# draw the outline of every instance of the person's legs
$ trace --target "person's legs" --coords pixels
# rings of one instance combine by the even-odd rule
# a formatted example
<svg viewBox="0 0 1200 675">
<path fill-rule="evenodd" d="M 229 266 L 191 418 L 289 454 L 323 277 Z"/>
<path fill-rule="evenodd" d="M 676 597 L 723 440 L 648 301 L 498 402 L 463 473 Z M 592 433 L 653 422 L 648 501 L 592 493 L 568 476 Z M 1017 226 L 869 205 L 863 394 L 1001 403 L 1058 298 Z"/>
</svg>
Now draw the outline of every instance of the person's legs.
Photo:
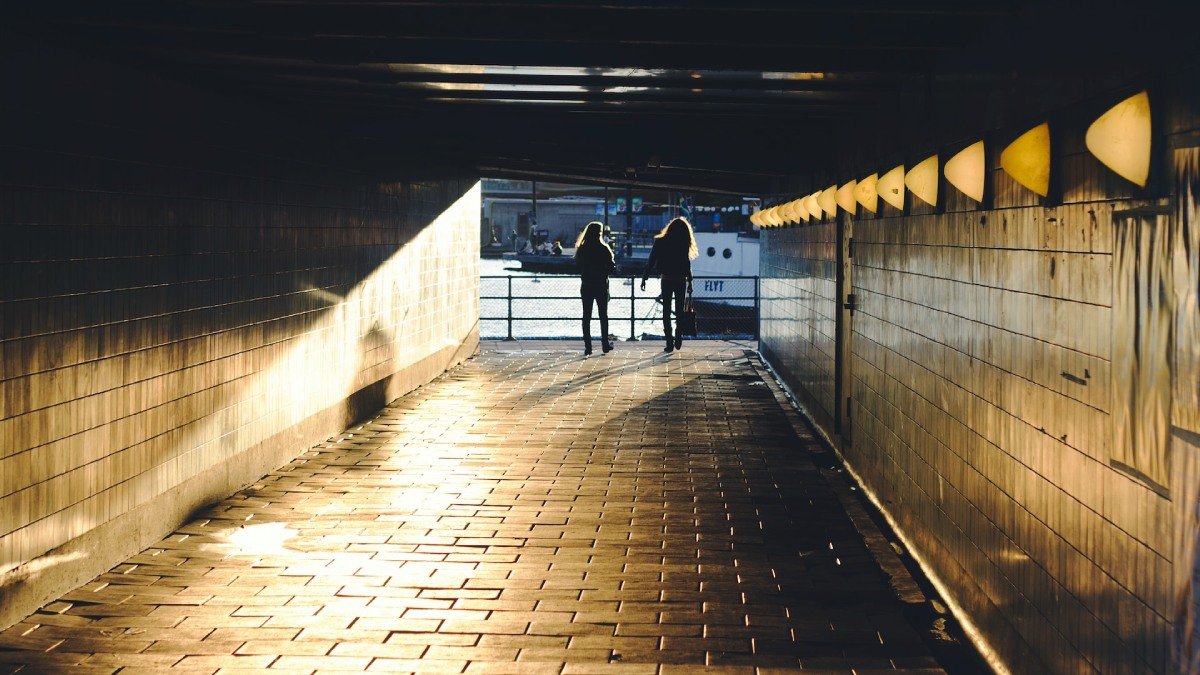
<svg viewBox="0 0 1200 675">
<path fill-rule="evenodd" d="M 596 302 L 602 335 L 601 334 L 602 350 L 605 352 L 612 351 L 612 346 L 609 339 L 609 325 L 607 308 L 608 306 L 608 294 L 606 289 L 597 295 Z"/>
<path fill-rule="evenodd" d="M 585 355 L 592 353 L 592 338 L 591 333 L 592 305 L 595 298 L 587 288 L 581 288 L 581 297 L 583 309 L 582 318 L 582 331 Z"/>
<path fill-rule="evenodd" d="M 674 339 L 674 346 L 676 350 L 682 348 L 683 332 L 679 325 L 680 318 L 683 314 L 685 302 L 685 290 L 682 286 L 676 291 L 675 298 L 676 329 Z"/>
<path fill-rule="evenodd" d="M 673 335 L 671 318 L 672 308 L 678 313 L 682 307 L 682 294 L 685 281 L 681 278 L 663 277 L 661 282 L 662 286 L 663 314 L 663 320 L 664 336 L 666 343 L 665 351 L 673 351 L 675 343 Z"/>
<path fill-rule="evenodd" d="M 661 294 L 663 318 L 663 330 L 666 343 L 666 350 L 670 352 L 673 348 L 673 337 L 671 321 L 671 302 L 672 292 L 665 280 L 662 280 Z"/>
</svg>

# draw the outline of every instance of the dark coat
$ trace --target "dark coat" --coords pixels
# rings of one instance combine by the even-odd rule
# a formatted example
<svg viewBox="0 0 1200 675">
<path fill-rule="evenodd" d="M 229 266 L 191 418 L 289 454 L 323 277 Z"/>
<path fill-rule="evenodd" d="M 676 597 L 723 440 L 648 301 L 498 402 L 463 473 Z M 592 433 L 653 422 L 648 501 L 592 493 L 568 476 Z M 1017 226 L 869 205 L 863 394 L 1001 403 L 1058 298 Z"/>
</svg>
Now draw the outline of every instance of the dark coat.
<svg viewBox="0 0 1200 675">
<path fill-rule="evenodd" d="M 581 244 L 577 249 L 575 255 L 576 266 L 583 284 L 589 286 L 607 286 L 607 279 L 615 268 L 615 263 L 612 251 L 606 246 L 594 240 Z"/>
<path fill-rule="evenodd" d="M 690 265 L 691 261 L 688 255 L 689 243 L 686 239 L 679 239 L 672 241 L 665 237 L 655 239 L 647 262 L 644 279 L 654 272 L 663 276 L 684 277 L 690 280 L 692 276 Z"/>
</svg>

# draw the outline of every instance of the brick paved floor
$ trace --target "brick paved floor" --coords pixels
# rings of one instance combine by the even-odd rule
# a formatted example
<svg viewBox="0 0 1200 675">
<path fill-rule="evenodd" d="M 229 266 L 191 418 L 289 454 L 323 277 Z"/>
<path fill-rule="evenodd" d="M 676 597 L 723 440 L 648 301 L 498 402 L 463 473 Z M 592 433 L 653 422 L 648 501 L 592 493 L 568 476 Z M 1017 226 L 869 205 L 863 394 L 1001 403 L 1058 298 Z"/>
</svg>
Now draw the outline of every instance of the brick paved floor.
<svg viewBox="0 0 1200 675">
<path fill-rule="evenodd" d="M 0 669 L 25 672 L 239 672 L 389 671 L 453 673 L 668 673 L 704 670 L 742 674 L 796 670 L 941 672 L 841 503 L 806 451 L 815 442 L 797 435 L 774 390 L 760 379 L 753 355 L 734 343 L 696 343 L 668 357 L 655 345 L 620 344 L 614 353 L 583 359 L 574 343 L 486 344 L 479 356 L 393 405 L 372 421 L 306 452 L 295 461 L 204 512 L 159 543 L 0 634 Z"/>
</svg>

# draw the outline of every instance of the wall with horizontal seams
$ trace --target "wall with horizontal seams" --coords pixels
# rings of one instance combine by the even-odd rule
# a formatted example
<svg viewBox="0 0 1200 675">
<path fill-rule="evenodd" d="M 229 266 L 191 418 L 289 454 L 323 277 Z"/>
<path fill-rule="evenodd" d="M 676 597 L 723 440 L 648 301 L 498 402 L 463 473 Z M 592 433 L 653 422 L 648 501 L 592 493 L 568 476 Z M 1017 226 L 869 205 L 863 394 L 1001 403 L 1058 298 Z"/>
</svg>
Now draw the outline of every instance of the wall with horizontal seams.
<svg viewBox="0 0 1200 675">
<path fill-rule="evenodd" d="M 988 203 L 979 205 L 942 181 L 938 207 L 908 201 L 903 211 L 880 203 L 880 211 L 765 232 L 764 262 L 779 280 L 763 282 L 763 352 L 926 566 L 1004 665 L 1015 672 L 1169 672 L 1195 662 L 1197 463 L 1200 453 L 1197 288 L 1197 131 L 1200 121 L 1190 97 L 1166 87 L 1155 92 L 1155 166 L 1151 185 L 1143 191 L 1111 173 L 1086 151 L 1082 138 L 1091 116 L 1053 113 L 1055 195 L 1046 201 L 1017 184 L 998 165 L 999 148 L 1024 128 L 989 130 Z M 842 323 L 849 340 L 846 372 L 832 372 L 833 360 L 813 357 L 837 352 L 828 323 L 846 299 L 829 293 L 840 260 L 831 227 L 853 240 L 846 293 L 853 293 L 857 309 Z M 829 410 L 845 404 L 849 423 L 838 429 Z M 843 401 L 830 400 L 839 374 L 848 382 Z M 1115 92 L 1110 104 L 1129 94 Z"/>
<path fill-rule="evenodd" d="M 7 96 L 0 147 L 0 506 L 0 625 L 7 625 L 168 533 L 194 509 L 239 488 L 469 356 L 477 345 L 479 190 L 475 177 L 397 178 L 373 174 L 342 163 L 313 161 L 309 138 L 280 136 L 255 112 L 139 74 L 31 47 L 18 58 L 42 58 L 42 75 L 58 67 L 110 94 L 89 98 L 85 87 L 71 95 L 83 98 L 68 106 L 52 83 L 24 80 L 18 63 L 6 62 Z M 121 91 L 151 89 L 162 109 L 133 111 Z"/>
</svg>

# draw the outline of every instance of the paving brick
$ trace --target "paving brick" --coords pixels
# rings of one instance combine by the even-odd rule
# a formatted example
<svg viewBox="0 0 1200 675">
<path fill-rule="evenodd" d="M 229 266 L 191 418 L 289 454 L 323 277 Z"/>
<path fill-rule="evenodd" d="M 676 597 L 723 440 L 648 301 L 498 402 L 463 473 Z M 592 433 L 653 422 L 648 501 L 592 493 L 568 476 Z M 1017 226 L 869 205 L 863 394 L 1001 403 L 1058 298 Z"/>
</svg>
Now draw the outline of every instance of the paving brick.
<svg viewBox="0 0 1200 675">
<path fill-rule="evenodd" d="M 486 345 L 478 356 L 392 405 L 379 416 L 301 454 L 296 460 L 202 513 L 171 536 L 0 635 L 0 662 L 40 670 L 74 667 L 156 671 L 175 664 L 185 672 L 387 671 L 453 673 L 633 673 L 794 671 L 800 668 L 938 668 L 932 656 L 810 456 L 817 441 L 797 433 L 769 388 L 762 385 L 742 344 L 689 341 L 681 351 L 667 357 L 651 345 L 621 344 L 612 354 L 584 359 L 562 345 Z"/>
</svg>

